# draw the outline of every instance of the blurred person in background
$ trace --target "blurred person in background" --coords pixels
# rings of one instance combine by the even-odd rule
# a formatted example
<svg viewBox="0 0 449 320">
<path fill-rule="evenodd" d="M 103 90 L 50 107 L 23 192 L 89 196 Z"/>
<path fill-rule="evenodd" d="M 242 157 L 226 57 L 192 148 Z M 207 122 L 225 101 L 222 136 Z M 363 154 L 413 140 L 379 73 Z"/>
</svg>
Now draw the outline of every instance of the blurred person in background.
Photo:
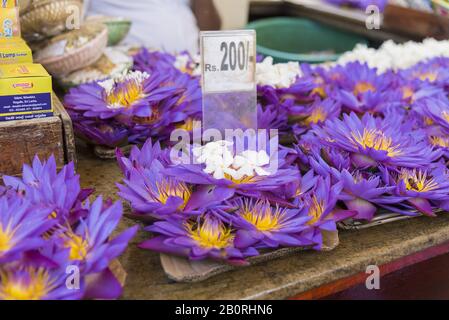
<svg viewBox="0 0 449 320">
<path fill-rule="evenodd" d="M 142 45 L 150 48 L 159 49 L 172 53 L 186 50 L 192 53 L 197 53 L 199 44 L 198 39 L 198 34 L 199 30 L 215 30 L 220 29 L 221 21 L 218 13 L 212 0 L 108 0 L 85 0 L 85 9 L 87 16 L 94 15 L 99 15 L 115 17 L 123 17 L 132 21 L 132 26 L 128 37 L 124 40 L 124 44 L 131 45 Z"/>
</svg>

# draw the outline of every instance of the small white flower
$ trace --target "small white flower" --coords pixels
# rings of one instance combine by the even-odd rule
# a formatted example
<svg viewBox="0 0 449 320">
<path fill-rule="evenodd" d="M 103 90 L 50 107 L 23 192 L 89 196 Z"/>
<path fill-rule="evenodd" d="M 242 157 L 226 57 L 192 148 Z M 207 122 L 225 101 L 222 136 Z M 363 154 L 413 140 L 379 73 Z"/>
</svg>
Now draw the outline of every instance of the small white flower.
<svg viewBox="0 0 449 320">
<path fill-rule="evenodd" d="M 277 64 L 273 64 L 273 57 L 267 57 L 263 62 L 257 64 L 256 73 L 257 84 L 262 85 L 267 85 L 278 88 L 287 88 L 294 84 L 297 78 L 303 75 L 300 69 L 299 63 L 295 62 L 283 63 Z"/>
<path fill-rule="evenodd" d="M 245 151 L 235 157 L 229 148 L 234 143 L 222 140 L 222 141 L 213 142 L 209 143 L 204 146 L 197 146 L 193 148 L 193 154 L 198 163 L 205 164 L 204 172 L 212 175 L 216 179 L 223 179 L 227 177 L 230 177 L 235 180 L 240 180 L 246 177 L 252 177 L 256 175 L 261 176 L 266 176 L 271 174 L 262 167 L 269 165 L 270 159 L 267 153 L 263 150 L 259 151 Z"/>
<path fill-rule="evenodd" d="M 232 171 L 231 166 L 234 160 L 230 152 L 226 152 L 222 155 L 216 155 L 207 159 L 204 163 L 206 164 L 205 172 L 209 174 L 213 174 L 215 179 L 223 179 L 225 176 L 225 174 L 233 174 L 233 169 Z"/>
<path fill-rule="evenodd" d="M 175 68 L 176 68 L 179 70 L 184 71 L 187 69 L 189 62 L 190 59 L 188 55 L 186 54 L 181 54 L 176 56 L 176 59 L 174 63 Z"/>
<path fill-rule="evenodd" d="M 228 147 L 232 145 L 230 142 L 221 140 L 223 141 L 212 142 L 208 143 L 204 146 L 197 147 L 193 148 L 193 153 L 198 163 L 207 163 L 210 159 L 214 159 L 218 156 L 222 156 L 220 157 L 225 158 L 233 157 Z"/>
<path fill-rule="evenodd" d="M 98 86 L 99 85 L 105 90 L 106 94 L 110 94 L 114 89 L 118 83 L 122 83 L 128 81 L 133 80 L 139 83 L 140 83 L 149 78 L 150 76 L 148 73 L 139 71 L 134 71 L 127 73 L 123 74 L 119 74 L 114 77 L 98 82 Z"/>
<path fill-rule="evenodd" d="M 257 174 L 257 175 L 262 176 L 267 176 L 271 174 L 262 167 L 269 165 L 270 159 L 266 151 L 262 150 L 258 152 L 249 150 L 244 152 L 240 155 L 236 156 L 234 159 L 233 167 L 237 169 L 237 173 L 240 175 L 247 176 L 251 177 Z"/>
<path fill-rule="evenodd" d="M 221 140 L 223 141 L 211 142 L 204 146 L 198 147 L 193 148 L 193 155 L 195 156 L 198 163 L 206 164 L 205 172 L 213 175 L 215 179 L 223 179 L 225 176 L 225 174 L 235 174 L 231 167 L 234 161 L 234 157 L 228 147 L 232 145 L 232 143 L 227 141 Z"/>
</svg>

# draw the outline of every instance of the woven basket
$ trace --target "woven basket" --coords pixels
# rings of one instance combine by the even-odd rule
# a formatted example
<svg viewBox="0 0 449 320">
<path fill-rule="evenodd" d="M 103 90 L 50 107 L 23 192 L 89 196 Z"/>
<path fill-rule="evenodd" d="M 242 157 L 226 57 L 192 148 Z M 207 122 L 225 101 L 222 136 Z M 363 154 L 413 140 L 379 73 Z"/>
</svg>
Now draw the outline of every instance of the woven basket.
<svg viewBox="0 0 449 320">
<path fill-rule="evenodd" d="M 108 39 L 108 34 L 107 29 L 106 27 L 94 38 L 83 46 L 61 56 L 51 57 L 39 60 L 39 59 L 35 62 L 42 64 L 47 70 L 51 74 L 56 77 L 61 77 L 72 72 L 89 66 L 97 61 L 102 56 L 103 52 L 107 45 Z"/>
<path fill-rule="evenodd" d="M 33 0 L 19 0 L 19 8 L 21 13 L 27 10 L 32 1 Z"/>
<path fill-rule="evenodd" d="M 66 10 L 71 6 L 78 8 L 80 15 L 82 11 L 83 1 L 81 0 L 34 0 L 23 10 L 21 10 L 21 21 L 22 33 L 25 38 L 36 40 L 57 35 L 67 30 L 66 22 L 69 17 L 73 14 L 72 10 Z"/>
</svg>

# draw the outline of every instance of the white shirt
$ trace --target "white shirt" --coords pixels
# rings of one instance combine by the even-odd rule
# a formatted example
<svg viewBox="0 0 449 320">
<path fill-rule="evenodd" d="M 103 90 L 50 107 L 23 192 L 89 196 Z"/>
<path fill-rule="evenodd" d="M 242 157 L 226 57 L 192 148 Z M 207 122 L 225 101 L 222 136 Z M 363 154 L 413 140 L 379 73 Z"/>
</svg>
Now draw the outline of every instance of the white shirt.
<svg viewBox="0 0 449 320">
<path fill-rule="evenodd" d="M 187 50 L 192 53 L 196 54 L 198 50 L 198 29 L 195 17 L 191 10 L 189 0 L 88 0 L 86 4 L 87 11 L 87 15 L 102 15 L 116 17 L 123 17 L 129 19 L 133 22 L 130 32 L 123 44 L 134 45 L 140 45 L 173 53 Z"/>
</svg>

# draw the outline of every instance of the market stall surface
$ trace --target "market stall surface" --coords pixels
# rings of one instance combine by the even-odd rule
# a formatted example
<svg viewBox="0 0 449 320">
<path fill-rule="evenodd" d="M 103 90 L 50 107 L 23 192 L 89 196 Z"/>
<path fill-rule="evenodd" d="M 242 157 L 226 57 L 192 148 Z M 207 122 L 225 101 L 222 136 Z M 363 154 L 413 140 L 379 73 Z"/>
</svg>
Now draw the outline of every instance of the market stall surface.
<svg viewBox="0 0 449 320">
<path fill-rule="evenodd" d="M 148 237 L 147 233 L 141 230 L 133 240 L 120 260 L 127 273 L 127 278 L 122 299 L 282 299 L 304 294 L 298 297 L 317 297 L 303 293 L 329 284 L 338 288 L 338 281 L 359 274 L 363 275 L 368 265 L 389 265 L 391 270 L 397 261 L 412 263 L 423 250 L 433 250 L 433 254 L 441 254 L 449 240 L 449 214 L 443 214 L 436 218 L 423 217 L 391 223 L 360 231 L 345 231 L 340 233 L 340 245 L 332 252 L 301 252 L 276 260 L 224 273 L 199 283 L 175 283 L 166 277 L 161 266 L 158 253 L 139 249 L 136 245 Z M 96 194 L 117 199 L 115 183 L 121 180 L 122 176 L 115 161 L 99 160 L 90 151 L 80 149 L 78 163 L 78 172 L 81 176 L 83 187 L 96 187 Z M 124 218 L 117 233 L 134 224 L 134 221 Z"/>
</svg>

